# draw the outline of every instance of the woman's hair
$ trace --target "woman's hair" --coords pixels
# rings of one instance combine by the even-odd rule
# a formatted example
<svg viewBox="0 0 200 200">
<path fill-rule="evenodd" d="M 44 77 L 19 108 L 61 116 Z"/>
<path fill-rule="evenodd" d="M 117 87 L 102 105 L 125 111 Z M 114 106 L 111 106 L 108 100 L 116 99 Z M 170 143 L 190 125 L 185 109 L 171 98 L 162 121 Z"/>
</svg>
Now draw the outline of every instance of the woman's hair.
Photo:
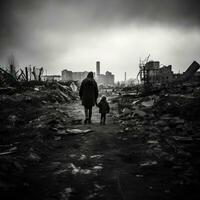
<svg viewBox="0 0 200 200">
<path fill-rule="evenodd" d="M 87 76 L 87 78 L 95 78 L 93 76 L 93 72 L 89 72 Z"/>
</svg>

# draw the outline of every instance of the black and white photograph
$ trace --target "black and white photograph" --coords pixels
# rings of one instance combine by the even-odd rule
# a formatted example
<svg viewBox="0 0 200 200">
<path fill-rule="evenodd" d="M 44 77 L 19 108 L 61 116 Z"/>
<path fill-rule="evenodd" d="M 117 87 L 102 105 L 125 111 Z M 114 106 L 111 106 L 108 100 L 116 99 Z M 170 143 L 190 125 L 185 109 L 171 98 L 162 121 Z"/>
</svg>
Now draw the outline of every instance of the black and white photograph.
<svg viewBox="0 0 200 200">
<path fill-rule="evenodd" d="M 0 5 L 0 200 L 163 200 L 200 200 L 200 1 L 194 0 L 1 0 Z"/>
</svg>

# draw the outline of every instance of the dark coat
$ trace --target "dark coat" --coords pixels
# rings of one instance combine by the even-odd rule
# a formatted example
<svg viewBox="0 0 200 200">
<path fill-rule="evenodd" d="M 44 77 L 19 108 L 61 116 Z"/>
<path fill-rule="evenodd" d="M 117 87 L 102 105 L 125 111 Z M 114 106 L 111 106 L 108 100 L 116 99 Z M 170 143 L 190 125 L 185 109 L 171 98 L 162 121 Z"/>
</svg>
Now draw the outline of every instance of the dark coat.
<svg viewBox="0 0 200 200">
<path fill-rule="evenodd" d="M 86 108 L 90 108 L 95 105 L 98 97 L 98 89 L 96 81 L 92 78 L 86 78 L 82 81 L 79 93 L 79 95 L 82 101 L 82 106 L 83 104 Z"/>
<path fill-rule="evenodd" d="M 110 109 L 109 105 L 107 101 L 103 101 L 101 100 L 97 105 L 99 108 L 99 113 L 104 114 L 109 113 Z"/>
</svg>

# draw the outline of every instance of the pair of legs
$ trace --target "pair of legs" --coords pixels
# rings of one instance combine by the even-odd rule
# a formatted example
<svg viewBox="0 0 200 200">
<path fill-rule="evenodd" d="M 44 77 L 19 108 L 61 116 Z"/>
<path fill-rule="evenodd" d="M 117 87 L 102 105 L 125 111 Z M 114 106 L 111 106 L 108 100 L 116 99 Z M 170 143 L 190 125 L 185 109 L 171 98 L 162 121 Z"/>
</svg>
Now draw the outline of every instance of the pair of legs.
<svg viewBox="0 0 200 200">
<path fill-rule="evenodd" d="M 101 119 L 100 124 L 104 124 L 105 125 L 106 118 L 106 114 L 105 113 L 101 113 Z"/>
<path fill-rule="evenodd" d="M 85 124 L 89 123 L 90 124 L 91 123 L 92 111 L 92 107 L 88 108 L 84 107 L 85 113 L 85 118 L 84 122 Z"/>
</svg>

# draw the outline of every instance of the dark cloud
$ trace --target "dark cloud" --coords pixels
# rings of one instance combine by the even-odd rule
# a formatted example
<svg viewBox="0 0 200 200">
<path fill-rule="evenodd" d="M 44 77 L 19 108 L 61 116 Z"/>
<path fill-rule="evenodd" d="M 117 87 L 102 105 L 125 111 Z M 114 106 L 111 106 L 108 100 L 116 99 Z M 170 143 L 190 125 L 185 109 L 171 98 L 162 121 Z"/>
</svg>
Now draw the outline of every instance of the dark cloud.
<svg viewBox="0 0 200 200">
<path fill-rule="evenodd" d="M 0 2 L 0 19 L 1 29 L 0 36 L 3 37 L 11 35 L 12 36 L 14 35 L 16 30 L 21 23 L 15 19 L 15 15 L 23 12 L 27 14 L 27 18 L 31 17 L 44 9 L 48 6 L 52 4 L 56 9 L 62 7 L 70 8 L 74 14 L 82 17 L 83 21 L 85 17 L 93 26 L 98 25 L 98 23 L 102 23 L 123 22 L 140 21 L 148 24 L 150 22 L 170 23 L 180 25 L 180 24 L 190 26 L 200 26 L 200 2 L 197 0 L 129 0 L 63 0 L 59 0 L 55 1 L 51 0 L 43 0 L 45 1 L 37 0 L 7 0 Z M 56 18 L 58 13 L 45 13 L 51 17 L 52 14 Z M 57 20 L 61 20 L 59 17 Z"/>
<path fill-rule="evenodd" d="M 7 0 L 5 1 L 0 1 L 0 42 L 1 46 L 0 51 L 0 55 L 4 55 L 8 52 L 5 51 L 9 48 L 10 48 L 14 47 L 20 44 L 20 42 L 23 38 L 25 32 L 25 28 L 26 24 L 23 24 L 17 17 L 19 14 L 24 12 L 27 13 L 27 18 L 29 17 L 28 13 L 32 13 L 37 14 L 37 12 L 41 6 L 42 4 L 36 1 L 14 0 Z"/>
<path fill-rule="evenodd" d="M 66 8 L 66 17 L 70 7 L 71 13 L 75 16 L 79 16 L 73 25 L 75 26 L 81 22 L 87 27 L 94 27 L 124 23 L 136 22 L 148 24 L 157 23 L 166 23 L 166 24 L 191 27 L 196 26 L 200 26 L 200 2 L 196 0 L 128 0 L 59 0 L 55 1 L 51 0 L 12 0 L 0 1 L 0 18 L 1 30 L 0 32 L 1 42 L 5 42 L 13 43 L 16 36 L 18 36 L 19 29 L 23 29 L 27 24 L 23 24 L 17 19 L 16 15 L 25 13 L 24 18 L 28 18 L 37 16 L 37 14 L 43 11 L 48 6 L 52 5 L 57 12 L 54 13 L 46 11 L 43 17 L 49 18 L 49 25 L 58 24 L 62 19 L 58 10 L 61 8 Z M 69 24 L 69 21 L 65 22 Z M 9 38 L 9 41 L 5 40 Z"/>
<path fill-rule="evenodd" d="M 172 24 L 186 26 L 200 26 L 200 2 L 197 0 L 99 0 L 82 0 L 84 1 L 77 0 L 74 1 L 59 1 L 65 5 L 70 5 L 74 10 L 78 14 L 92 17 L 91 20 L 98 23 L 104 23 L 123 22 L 139 21 L 147 24 L 149 23 L 156 22 Z"/>
<path fill-rule="evenodd" d="M 79 43 L 85 45 L 84 41 L 91 37 L 98 39 L 103 31 L 108 30 L 122 30 L 127 26 L 131 24 L 140 27 L 145 27 L 147 31 L 153 26 L 167 27 L 175 29 L 181 29 L 184 33 L 194 28 L 199 30 L 200 26 L 200 2 L 197 0 L 6 0 L 0 2 L 0 59 L 4 58 L 10 54 L 16 51 L 19 56 L 23 60 L 30 58 L 41 63 L 45 62 L 52 59 L 58 58 L 62 52 L 72 52 L 75 45 L 77 50 Z"/>
</svg>

